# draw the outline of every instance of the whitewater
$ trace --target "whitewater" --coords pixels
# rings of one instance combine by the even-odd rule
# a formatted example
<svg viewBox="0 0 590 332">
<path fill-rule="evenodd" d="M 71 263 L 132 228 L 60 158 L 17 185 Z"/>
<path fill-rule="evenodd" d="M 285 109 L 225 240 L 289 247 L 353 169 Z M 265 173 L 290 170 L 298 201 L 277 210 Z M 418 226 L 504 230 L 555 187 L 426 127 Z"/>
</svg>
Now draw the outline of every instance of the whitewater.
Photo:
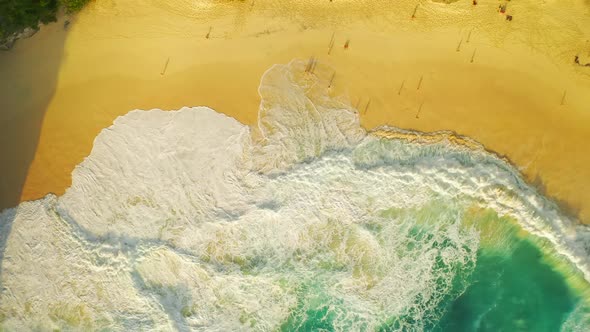
<svg viewBox="0 0 590 332">
<path fill-rule="evenodd" d="M 72 185 L 61 198 L 51 194 L 40 200 L 24 203 L 0 213 L 0 326 L 9 331 L 36 330 L 269 331 L 273 330 L 397 331 L 445 330 L 439 324 L 456 300 L 470 292 L 470 276 L 478 274 L 483 249 L 504 250 L 517 246 L 504 237 L 529 238 L 558 270 L 568 272 L 569 286 L 585 290 L 590 279 L 590 229 L 562 213 L 557 205 L 524 181 L 516 168 L 470 139 L 446 132 L 427 134 L 386 127 L 367 132 L 360 126 L 358 113 L 344 96 L 333 96 L 331 85 L 332 69 L 319 63 L 311 73 L 305 61 L 294 61 L 285 65 L 275 65 L 263 75 L 259 89 L 261 99 L 258 124 L 250 128 L 207 107 L 183 108 L 177 111 L 133 111 L 121 117 L 97 136 L 91 154 L 72 172 Z M 563 330 L 582 330 L 587 324 L 587 301 L 581 299 L 564 319 Z"/>
</svg>

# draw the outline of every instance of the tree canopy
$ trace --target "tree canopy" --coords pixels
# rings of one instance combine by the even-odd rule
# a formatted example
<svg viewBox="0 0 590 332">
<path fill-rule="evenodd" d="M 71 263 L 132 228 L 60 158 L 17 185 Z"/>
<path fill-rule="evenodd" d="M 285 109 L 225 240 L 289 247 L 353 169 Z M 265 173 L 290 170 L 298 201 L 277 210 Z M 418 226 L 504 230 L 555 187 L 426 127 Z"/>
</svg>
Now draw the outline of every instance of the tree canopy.
<svg viewBox="0 0 590 332">
<path fill-rule="evenodd" d="M 64 8 L 68 12 L 74 12 L 82 8 L 89 0 L 0 0 L 0 42 L 5 38 L 26 28 L 37 28 L 40 23 L 44 24 L 56 21 L 57 12 L 60 8 Z"/>
</svg>

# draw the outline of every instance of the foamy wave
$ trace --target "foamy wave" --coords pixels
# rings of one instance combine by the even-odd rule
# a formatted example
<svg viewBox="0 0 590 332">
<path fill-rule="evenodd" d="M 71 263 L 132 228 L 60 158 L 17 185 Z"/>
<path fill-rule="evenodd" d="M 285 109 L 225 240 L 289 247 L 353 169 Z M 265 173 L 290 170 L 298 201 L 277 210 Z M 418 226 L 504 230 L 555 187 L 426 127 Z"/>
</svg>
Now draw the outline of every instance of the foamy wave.
<svg viewBox="0 0 590 332">
<path fill-rule="evenodd" d="M 261 98 L 256 136 L 258 138 L 253 146 L 253 168 L 267 173 L 281 171 L 296 163 L 321 156 L 325 151 L 351 148 L 360 142 L 366 134 L 360 125 L 357 111 L 344 99 L 330 97 L 327 93 L 330 81 L 323 79 L 331 74 L 329 69 L 320 64 L 314 64 L 314 75 L 305 70 L 309 66 L 300 61 L 294 61 L 287 65 L 275 65 L 264 73 L 259 90 Z"/>
<path fill-rule="evenodd" d="M 518 171 L 506 161 L 484 150 L 482 146 L 469 141 L 456 144 L 457 137 L 444 133 L 435 138 L 431 137 L 419 138 L 415 137 L 408 139 L 407 135 L 416 136 L 420 135 L 392 128 L 381 128 L 378 137 L 369 137 L 353 151 L 357 165 L 389 174 L 406 174 L 416 185 L 425 186 L 443 197 L 457 197 L 465 201 L 472 201 L 486 208 L 493 208 L 498 214 L 509 216 L 517 220 L 521 226 L 534 234 L 547 239 L 564 255 L 582 271 L 586 280 L 590 282 L 590 228 L 571 219 L 559 211 L 556 204 L 541 195 L 531 186 L 524 181 Z M 380 139 L 388 129 L 391 133 L 387 139 Z"/>
<path fill-rule="evenodd" d="M 44 328 L 185 330 L 216 331 L 239 330 L 274 330 L 280 327 L 300 328 L 308 312 L 321 312 L 335 330 L 366 330 L 388 325 L 419 330 L 439 318 L 435 308 L 446 297 L 457 297 L 463 289 L 456 287 L 457 275 L 468 275 L 474 268 L 480 240 L 478 231 L 464 223 L 466 210 L 475 205 L 509 215 L 533 233 L 548 239 L 590 279 L 588 229 L 563 216 L 556 206 L 527 185 L 512 166 L 467 140 L 460 144 L 449 136 L 416 139 L 415 134 L 389 128 L 368 135 L 360 128 L 357 113 L 344 100 L 330 97 L 324 67 L 317 67 L 315 74 L 306 72 L 305 63 L 296 61 L 286 65 L 276 65 L 264 74 L 259 91 L 262 97 L 258 127 L 253 130 L 206 107 L 184 108 L 176 112 L 132 111 L 99 134 L 91 153 L 74 171 L 72 185 L 62 197 L 51 196 L 3 212 L 0 216 L 3 234 L 10 229 L 1 263 L 0 323 L 9 330 Z"/>
</svg>

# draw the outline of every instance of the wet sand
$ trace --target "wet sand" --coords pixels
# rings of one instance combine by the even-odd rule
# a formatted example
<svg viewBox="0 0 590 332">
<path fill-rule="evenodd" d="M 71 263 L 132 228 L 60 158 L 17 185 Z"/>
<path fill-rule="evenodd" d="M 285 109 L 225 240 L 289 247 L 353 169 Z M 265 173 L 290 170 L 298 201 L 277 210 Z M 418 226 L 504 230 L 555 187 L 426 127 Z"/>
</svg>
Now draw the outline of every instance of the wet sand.
<svg viewBox="0 0 590 332">
<path fill-rule="evenodd" d="M 590 62 L 590 7 L 582 0 L 508 3 L 508 13 L 515 17 L 510 23 L 497 10 L 498 2 L 492 1 L 473 6 L 469 0 L 448 4 L 422 2 L 411 19 L 417 1 L 328 2 L 304 1 L 288 5 L 274 1 L 129 1 L 97 0 L 84 9 L 71 23 L 61 55 L 54 55 L 59 63 L 55 91 L 47 106 L 40 104 L 35 109 L 44 113 L 37 146 L 22 189 L 16 183 L 2 188 L 3 194 L 22 190 L 21 200 L 37 199 L 50 192 L 61 194 L 70 184 L 70 172 L 89 154 L 95 136 L 118 116 L 134 109 L 177 109 L 183 106 L 209 106 L 247 124 L 255 124 L 259 100 L 257 90 L 261 75 L 273 64 L 313 56 L 335 68 L 334 93 L 346 93 L 360 111 L 362 124 L 368 129 L 388 125 L 424 131 L 449 130 L 474 138 L 489 149 L 507 157 L 520 168 L 529 180 L 545 188 L 546 192 L 586 223 L 590 223 L 590 162 L 587 144 L 590 138 L 590 68 L 573 64 L 574 55 L 580 54 L 581 60 Z M 24 114 L 32 112 L 27 100 L 40 99 L 35 94 L 51 82 L 30 63 L 45 63 L 45 45 L 64 29 L 43 29 L 49 31 L 18 42 L 13 51 L 0 55 L 0 68 L 10 68 L 9 76 L 34 78 L 28 87 L 32 96 L 5 89 L 0 90 L 2 106 Z M 15 170 L 2 168 L 3 177 L 10 178 Z M 2 118 L 3 126 L 11 126 L 11 117 Z M 3 200 L 0 209 L 14 204 Z M 19 154 L 18 149 L 8 149 L 8 154 Z M 328 55 L 332 34 L 334 43 Z"/>
</svg>

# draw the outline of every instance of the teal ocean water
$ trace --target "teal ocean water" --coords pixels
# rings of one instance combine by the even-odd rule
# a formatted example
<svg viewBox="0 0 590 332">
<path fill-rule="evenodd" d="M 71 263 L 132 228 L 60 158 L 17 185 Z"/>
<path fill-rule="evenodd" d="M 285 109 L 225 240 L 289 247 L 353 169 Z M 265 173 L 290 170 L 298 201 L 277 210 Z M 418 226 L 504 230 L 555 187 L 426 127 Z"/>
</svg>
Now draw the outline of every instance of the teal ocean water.
<svg viewBox="0 0 590 332">
<path fill-rule="evenodd" d="M 444 278 L 435 282 L 435 288 L 439 288 L 440 293 L 435 299 L 439 302 L 430 307 L 427 303 L 420 309 L 389 317 L 382 317 L 382 323 L 370 328 L 366 325 L 357 326 L 356 330 L 395 331 L 549 331 L 583 331 L 588 326 L 586 306 L 588 288 L 580 275 L 577 282 L 583 284 L 582 289 L 576 289 L 576 284 L 568 284 L 572 271 L 561 271 L 548 258 L 553 253 L 544 253 L 541 245 L 528 234 L 523 234 L 520 228 L 509 220 L 502 220 L 496 213 L 489 211 L 479 211 L 470 217 L 476 220 L 469 220 L 480 226 L 479 230 L 484 237 L 482 246 L 477 251 L 474 261 L 466 265 L 446 265 L 443 257 L 437 257 L 435 269 L 453 272 L 452 287 Z M 330 297 L 316 280 L 300 288 L 298 307 L 291 313 L 291 317 L 281 325 L 281 331 L 334 331 L 342 323 L 336 322 L 347 309 L 344 302 Z M 412 227 L 406 245 L 410 247 L 426 239 L 435 237 L 433 229 L 427 225 Z M 438 206 L 430 211 L 409 211 L 407 217 L 418 216 L 436 219 L 445 207 Z M 450 241 L 431 241 L 432 249 L 443 253 L 446 246 L 453 246 Z M 416 301 L 424 300 L 418 295 Z M 417 310 L 425 310 L 417 315 Z"/>
<path fill-rule="evenodd" d="M 90 155 L 72 173 L 72 186 L 61 198 L 53 195 L 0 212 L 0 331 L 589 331 L 590 325 L 590 229 L 560 212 L 559 207 L 526 183 L 512 165 L 467 138 L 446 132 L 427 134 L 386 127 L 370 132 L 360 128 L 358 114 L 345 97 L 330 95 L 331 69 L 319 64 L 311 74 L 305 62 L 294 61 L 286 65 L 275 65 L 264 74 L 259 90 L 262 99 L 257 126 L 249 127 L 206 107 L 184 108 L 178 111 L 132 111 L 101 132 Z"/>
<path fill-rule="evenodd" d="M 522 331 L 559 331 L 568 317 L 582 300 L 580 295 L 566 285 L 564 278 L 549 265 L 542 261 L 542 255 L 539 249 L 526 240 L 520 240 L 510 252 L 499 248 L 488 250 L 482 249 L 478 257 L 478 266 L 471 276 L 465 278 L 469 285 L 465 293 L 441 308 L 446 313 L 432 330 L 449 331 L 499 331 L 503 330 Z"/>
</svg>

